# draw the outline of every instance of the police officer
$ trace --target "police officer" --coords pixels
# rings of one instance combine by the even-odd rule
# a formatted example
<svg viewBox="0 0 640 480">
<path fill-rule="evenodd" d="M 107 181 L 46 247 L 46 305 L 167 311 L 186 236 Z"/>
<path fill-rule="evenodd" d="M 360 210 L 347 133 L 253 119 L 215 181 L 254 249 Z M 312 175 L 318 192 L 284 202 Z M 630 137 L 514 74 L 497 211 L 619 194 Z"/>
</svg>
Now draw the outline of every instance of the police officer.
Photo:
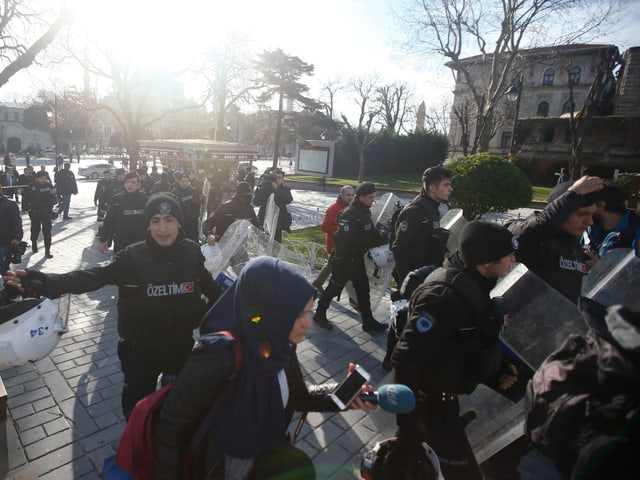
<svg viewBox="0 0 640 480">
<path fill-rule="evenodd" d="M 137 172 L 130 172 L 125 176 L 123 192 L 114 196 L 108 209 L 100 236 L 100 251 L 105 254 L 107 250 L 106 241 L 113 234 L 115 253 L 133 243 L 144 240 L 147 226 L 145 222 L 145 207 L 148 197 L 144 192 L 139 191 L 140 182 Z"/>
<path fill-rule="evenodd" d="M 387 325 L 379 323 L 374 319 L 371 309 L 368 278 L 364 261 L 364 254 L 371 248 L 385 242 L 385 238 L 375 229 L 371 216 L 370 208 L 376 198 L 376 191 L 374 183 L 363 183 L 356 188 L 354 201 L 340 214 L 338 230 L 335 237 L 335 252 L 332 258 L 332 274 L 327 287 L 320 297 L 314 317 L 314 322 L 324 329 L 330 329 L 334 326 L 327 319 L 326 312 L 333 297 L 338 296 L 348 281 L 352 281 L 357 297 L 358 306 L 362 319 L 363 331 L 379 331 L 387 329 Z"/>
<path fill-rule="evenodd" d="M 187 237 L 195 241 L 198 241 L 198 219 L 200 207 L 200 195 L 198 191 L 190 185 L 189 177 L 183 173 L 178 176 L 177 183 L 171 191 L 179 200 L 185 219 L 184 229 Z"/>
<path fill-rule="evenodd" d="M 396 381 L 410 386 L 419 400 L 415 410 L 409 414 L 398 415 L 398 439 L 386 461 L 389 478 L 405 478 L 408 469 L 415 466 L 415 456 L 421 442 L 426 441 L 439 456 L 444 478 L 449 479 L 482 479 L 481 474 L 465 433 L 463 421 L 460 417 L 458 395 L 471 393 L 480 381 L 504 390 L 511 387 L 517 379 L 513 365 L 503 361 L 498 336 L 504 321 L 503 315 L 496 313 L 489 296 L 499 277 L 505 274 L 514 260 L 517 241 L 507 229 L 495 223 L 472 220 L 462 229 L 460 240 L 460 250 L 447 258 L 442 268 L 435 270 L 414 292 L 410 300 L 407 324 L 392 356 L 392 362 L 396 372 Z"/>
<path fill-rule="evenodd" d="M 64 167 L 55 174 L 56 190 L 61 199 L 58 214 L 63 214 L 63 220 L 68 220 L 72 218 L 69 215 L 69 211 L 71 195 L 76 195 L 78 191 L 76 180 L 74 175 L 70 168 L 70 164 L 65 162 Z"/>
<path fill-rule="evenodd" d="M 219 240 L 233 222 L 240 219 L 246 219 L 256 227 L 258 223 L 254 208 L 251 202 L 252 196 L 249 184 L 246 182 L 239 182 L 236 187 L 236 190 L 232 199 L 219 206 L 215 211 L 203 224 L 203 231 L 207 236 L 207 240 L 209 244 L 213 244 Z"/>
<path fill-rule="evenodd" d="M 40 171 L 36 173 L 36 179 L 30 188 L 29 195 L 29 214 L 31 221 L 31 231 L 32 253 L 38 253 L 38 239 L 41 229 L 44 237 L 45 253 L 45 257 L 49 259 L 54 257 L 51 253 L 51 245 L 52 241 L 51 232 L 53 208 L 57 201 L 56 191 L 52 185 L 47 179 L 46 172 Z"/>
<path fill-rule="evenodd" d="M 438 166 L 426 169 L 422 176 L 423 186 L 420 194 L 404 207 L 398 217 L 396 225 L 395 238 L 391 246 L 395 262 L 395 272 L 397 282 L 400 286 L 409 272 L 426 265 L 440 266 L 444 259 L 447 238 L 440 228 L 440 216 L 439 207 L 441 203 L 447 202 L 453 190 L 451 182 L 452 172 L 445 168 Z"/>
<path fill-rule="evenodd" d="M 541 211 L 535 212 L 522 221 L 511 223 L 508 227 L 511 232 L 518 237 L 520 248 L 516 255 L 517 260 L 574 303 L 578 301 L 583 277 L 596 260 L 595 255 L 584 252 L 579 241 L 587 229 L 592 224 L 599 192 L 605 185 L 600 177 L 584 176 L 575 182 L 566 182 L 557 186 L 550 192 L 547 206 Z"/>
<path fill-rule="evenodd" d="M 122 406 L 125 417 L 129 415 L 138 400 L 155 391 L 158 376 L 161 372 L 165 380 L 178 374 L 193 345 L 192 334 L 207 308 L 207 302 L 202 298 L 203 293 L 211 304 L 218 298 L 220 289 L 204 266 L 204 259 L 197 244 L 186 238 L 182 229 L 183 215 L 177 200 L 171 194 L 158 194 L 150 199 L 145 208 L 145 217 L 148 228 L 145 240 L 134 244 L 119 252 L 114 262 L 106 266 L 63 274 L 44 274 L 33 270 L 16 272 L 5 277 L 8 284 L 20 290 L 25 286 L 25 277 L 31 284 L 31 289 L 46 297 L 55 298 L 65 293 L 81 293 L 93 291 L 105 285 L 114 284 L 119 286 L 118 313 L 118 354 L 124 376 Z"/>
</svg>

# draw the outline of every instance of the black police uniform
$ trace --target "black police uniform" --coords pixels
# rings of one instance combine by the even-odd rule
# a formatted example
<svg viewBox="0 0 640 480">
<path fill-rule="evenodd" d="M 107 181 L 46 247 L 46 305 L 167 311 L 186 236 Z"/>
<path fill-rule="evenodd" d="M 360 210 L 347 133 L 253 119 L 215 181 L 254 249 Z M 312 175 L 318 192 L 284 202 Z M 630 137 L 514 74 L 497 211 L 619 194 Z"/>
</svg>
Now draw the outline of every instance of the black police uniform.
<svg viewBox="0 0 640 480">
<path fill-rule="evenodd" d="M 199 195 L 196 189 L 190 186 L 185 189 L 181 188 L 178 184 L 171 192 L 173 194 L 179 199 L 181 208 L 184 215 L 184 229 L 187 237 L 195 241 L 198 239 L 198 219 L 200 207 L 200 200 Z"/>
<path fill-rule="evenodd" d="M 426 265 L 441 266 L 444 258 L 447 237 L 440 227 L 440 220 L 439 203 L 424 193 L 415 198 L 403 208 L 397 219 L 395 239 L 391 248 L 394 258 L 398 285 L 401 285 L 404 279 L 409 272 Z"/>
<path fill-rule="evenodd" d="M 392 356 L 392 362 L 396 372 L 396 381 L 410 386 L 418 399 L 417 408 L 409 414 L 398 415 L 398 441 L 389 460 L 390 468 L 404 469 L 412 462 L 420 441 L 425 440 L 439 456 L 444 478 L 482 479 L 481 474 L 465 433 L 463 422 L 460 418 L 458 395 L 471 393 L 480 382 L 489 383 L 496 381 L 502 364 L 502 357 L 498 336 L 503 320 L 493 313 L 489 293 L 497 281 L 483 278 L 474 267 L 468 268 L 458 252 L 445 260 L 444 267 L 433 272 L 411 297 L 407 324 Z"/>
<path fill-rule="evenodd" d="M 511 223 L 506 227 L 517 237 L 520 246 L 516 254 L 516 259 L 571 301 L 577 303 L 580 294 L 582 279 L 587 273 L 587 266 L 583 257 L 579 238 L 563 231 L 561 227 L 568 218 L 582 206 L 584 196 L 573 191 L 568 191 L 551 202 L 540 212 L 535 212 L 524 220 Z"/>
<path fill-rule="evenodd" d="M 29 203 L 30 207 L 29 214 L 31 221 L 31 232 L 32 250 L 36 253 L 38 239 L 41 229 L 43 234 L 46 254 L 49 255 L 52 240 L 51 236 L 52 218 L 52 210 L 57 201 L 56 191 L 52 184 L 48 181 L 42 185 L 36 181 L 30 186 L 29 195 Z"/>
<path fill-rule="evenodd" d="M 207 308 L 207 303 L 202 297 L 203 293 L 211 304 L 219 297 L 220 289 L 204 266 L 204 259 L 197 244 L 180 234 L 179 239 L 170 247 L 160 247 L 149 235 L 145 241 L 130 246 L 118 253 L 114 262 L 106 266 L 63 274 L 42 274 L 38 272 L 28 272 L 44 283 L 44 289 L 39 292 L 48 297 L 55 298 L 65 293 L 81 293 L 93 291 L 109 284 L 119 285 L 118 312 L 118 331 L 119 337 L 118 354 L 124 375 L 122 403 L 124 415 L 128 416 L 138 400 L 155 391 L 157 378 L 160 373 L 166 376 L 177 375 L 191 351 L 193 344 L 192 332 L 198 325 Z"/>
<path fill-rule="evenodd" d="M 258 221 L 253 206 L 250 201 L 250 196 L 235 195 L 232 199 L 219 206 L 215 211 L 203 224 L 203 232 L 208 235 L 213 233 L 219 238 L 223 235 L 232 223 L 240 219 L 246 219 L 257 227 Z"/>
<path fill-rule="evenodd" d="M 326 312 L 333 297 L 337 297 L 350 279 L 355 289 L 359 309 L 363 320 L 363 328 L 380 325 L 374 319 L 372 315 L 369 292 L 369 283 L 363 256 L 367 250 L 384 242 L 383 238 L 376 230 L 372 221 L 370 209 L 356 198 L 352 202 L 341 214 L 338 221 L 338 230 L 335 235 L 335 252 L 331 259 L 332 265 L 332 274 L 328 286 L 319 299 L 316 311 L 316 320 L 321 322 L 326 316 Z"/>
<path fill-rule="evenodd" d="M 136 191 L 131 193 L 126 191 L 113 197 L 112 202 L 107 211 L 103 227 L 100 234 L 100 242 L 106 242 L 110 235 L 113 235 L 114 241 L 114 251 L 117 252 L 129 245 L 139 241 L 144 240 L 147 228 L 147 224 L 144 213 L 148 197 L 144 192 Z"/>
<path fill-rule="evenodd" d="M 22 191 L 22 199 L 21 208 L 23 212 L 28 211 L 29 209 L 29 194 L 31 185 L 35 182 L 35 175 L 29 172 L 28 173 L 24 173 L 18 177 L 19 184 L 23 186 Z"/>
</svg>

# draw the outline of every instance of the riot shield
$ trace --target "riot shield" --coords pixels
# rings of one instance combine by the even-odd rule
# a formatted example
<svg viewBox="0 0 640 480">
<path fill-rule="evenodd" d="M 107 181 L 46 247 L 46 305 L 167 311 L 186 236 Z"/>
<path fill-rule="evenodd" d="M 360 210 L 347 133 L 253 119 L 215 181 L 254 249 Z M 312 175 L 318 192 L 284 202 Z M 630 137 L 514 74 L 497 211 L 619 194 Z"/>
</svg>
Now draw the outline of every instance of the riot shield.
<svg viewBox="0 0 640 480">
<path fill-rule="evenodd" d="M 198 229 L 199 236 L 203 236 L 204 232 L 202 230 L 203 224 L 206 220 L 208 216 L 207 208 L 208 208 L 209 197 L 211 184 L 208 178 L 205 178 L 202 189 L 203 199 L 200 206 L 200 211 Z"/>
<path fill-rule="evenodd" d="M 370 209 L 372 218 L 374 225 L 382 224 L 387 226 L 387 223 L 390 219 L 395 209 L 396 204 L 402 200 L 391 192 L 389 192 L 382 195 L 379 200 L 374 203 Z"/>
<path fill-rule="evenodd" d="M 265 255 L 270 256 L 273 251 L 277 250 L 277 258 L 290 264 L 300 273 L 308 279 L 312 278 L 311 266 L 306 258 L 283 247 L 277 242 L 246 220 L 238 220 L 231 224 L 220 241 L 214 247 L 206 246 L 201 247 L 205 258 L 205 268 L 211 272 L 215 279 L 220 273 L 224 273 L 228 278 L 235 279 L 246 263 L 253 257 Z"/>
<path fill-rule="evenodd" d="M 492 297 L 503 297 L 509 316 L 509 325 L 503 332 L 502 341 L 534 370 L 540 366 L 546 357 L 558 348 L 570 334 L 583 334 L 586 330 L 586 324 L 577 306 L 521 264 L 515 264 L 511 271 L 501 279 L 491 293 Z"/>
<path fill-rule="evenodd" d="M 583 281 L 581 293 L 582 297 L 588 298 L 604 306 L 619 304 L 624 305 L 634 312 L 640 311 L 640 295 L 638 295 L 638 282 L 640 278 L 640 258 L 636 257 L 633 249 L 611 249 L 602 259 L 598 260 Z"/>
<path fill-rule="evenodd" d="M 440 227 L 446 229 L 449 233 L 448 241 L 446 245 L 448 252 L 455 252 L 459 246 L 459 236 L 462 229 L 467 222 L 463 215 L 463 209 L 450 209 L 440 218 Z"/>
<path fill-rule="evenodd" d="M 274 194 L 271 194 L 268 199 L 265 211 L 264 223 L 263 224 L 264 232 L 269 236 L 269 241 L 267 245 L 269 254 L 270 256 L 276 243 L 275 238 L 275 233 L 277 228 L 279 215 L 279 207 L 275 203 L 274 198 Z"/>
</svg>

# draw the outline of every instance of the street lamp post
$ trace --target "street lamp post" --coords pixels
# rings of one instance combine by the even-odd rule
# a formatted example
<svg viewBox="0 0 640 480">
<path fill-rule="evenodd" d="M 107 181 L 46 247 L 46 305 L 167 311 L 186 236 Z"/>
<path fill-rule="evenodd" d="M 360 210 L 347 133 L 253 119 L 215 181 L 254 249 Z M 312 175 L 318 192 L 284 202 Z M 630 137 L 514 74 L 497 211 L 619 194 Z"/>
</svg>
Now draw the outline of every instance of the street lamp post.
<svg viewBox="0 0 640 480">
<path fill-rule="evenodd" d="M 512 131 L 511 140 L 510 139 L 509 157 L 513 158 L 515 146 L 517 124 L 519 113 L 523 86 L 524 72 L 519 75 L 519 76 L 509 87 L 505 93 L 508 99 L 516 102 Z"/>
</svg>

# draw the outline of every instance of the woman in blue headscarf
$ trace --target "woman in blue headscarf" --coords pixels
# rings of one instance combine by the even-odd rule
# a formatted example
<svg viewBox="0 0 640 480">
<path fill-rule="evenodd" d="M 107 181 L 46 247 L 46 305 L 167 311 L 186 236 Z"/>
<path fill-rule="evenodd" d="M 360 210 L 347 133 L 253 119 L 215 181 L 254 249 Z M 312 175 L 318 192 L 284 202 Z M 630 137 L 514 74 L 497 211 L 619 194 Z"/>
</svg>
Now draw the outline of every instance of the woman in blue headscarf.
<svg viewBox="0 0 640 480">
<path fill-rule="evenodd" d="M 288 479 L 314 479 L 316 471 L 307 455 L 289 444 L 287 428 L 294 411 L 336 411 L 340 409 L 329 399 L 330 386 L 306 388 L 295 351 L 312 325 L 310 313 L 316 294 L 315 288 L 303 277 L 285 263 L 270 257 L 259 257 L 249 261 L 238 278 L 206 315 L 201 325 L 201 339 L 191 355 L 176 384 L 154 420 L 154 479 L 182 479 L 184 454 L 205 416 L 213 420 L 204 440 L 199 444 L 191 463 L 191 478 L 260 479 L 274 478 L 286 474 Z M 372 409 L 376 407 L 356 397 L 350 408 Z M 241 345 L 242 361 L 238 370 L 233 373 L 237 342 Z M 230 331 L 236 339 L 217 332 Z"/>
</svg>

